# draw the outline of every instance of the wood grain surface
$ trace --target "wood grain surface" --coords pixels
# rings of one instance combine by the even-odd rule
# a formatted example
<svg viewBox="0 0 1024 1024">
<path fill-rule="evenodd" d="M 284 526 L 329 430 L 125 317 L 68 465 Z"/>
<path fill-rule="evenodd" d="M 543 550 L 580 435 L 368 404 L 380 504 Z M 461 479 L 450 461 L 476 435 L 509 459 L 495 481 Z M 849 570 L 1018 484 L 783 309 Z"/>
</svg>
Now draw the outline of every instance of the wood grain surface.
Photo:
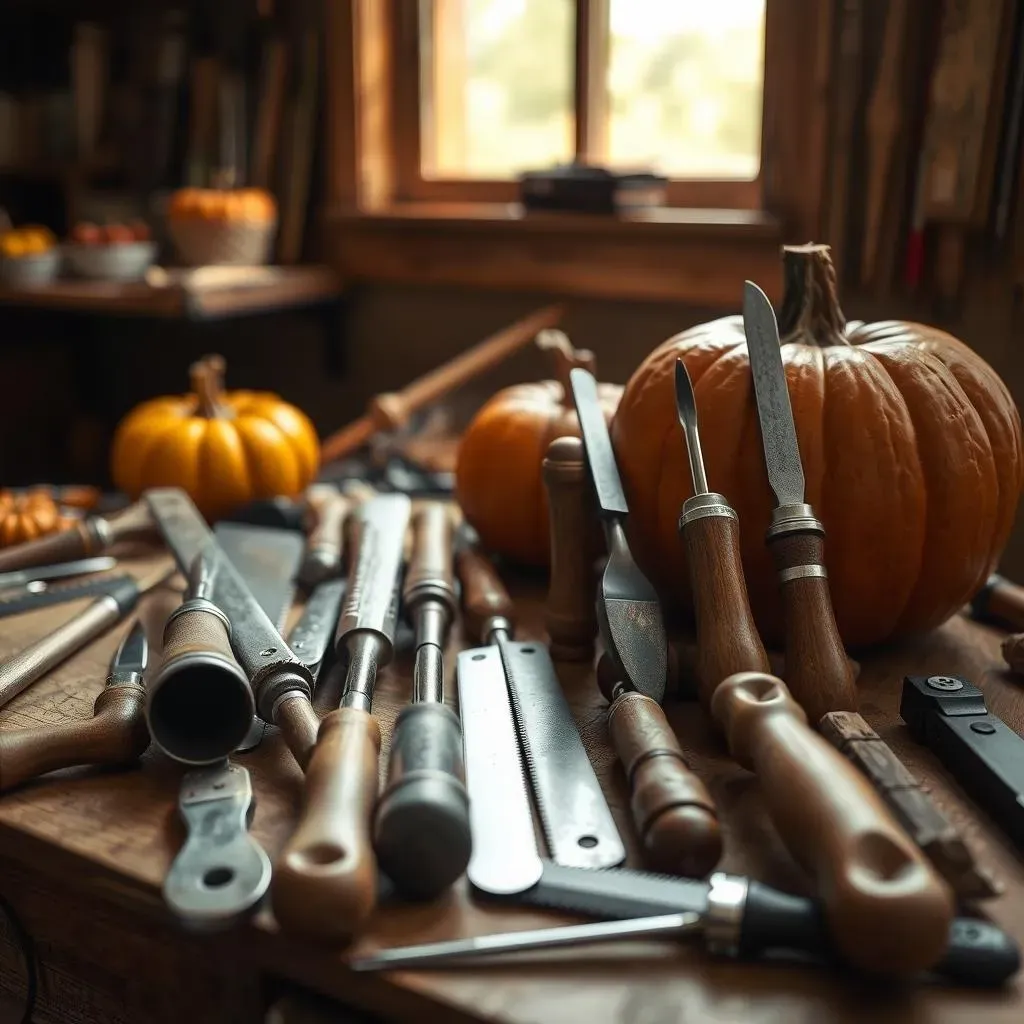
<svg viewBox="0 0 1024 1024">
<path fill-rule="evenodd" d="M 286 979 L 388 1018 L 456 1022 L 483 1021 L 606 1024 L 681 1024 L 686 1021 L 810 1024 L 859 1021 L 940 1024 L 1009 1024 L 1024 1019 L 1024 981 L 1018 979 L 1003 992 L 983 993 L 932 986 L 893 989 L 819 969 L 717 961 L 694 946 L 650 941 L 520 956 L 487 968 L 356 976 L 345 970 L 346 951 L 285 940 L 265 909 L 253 925 L 216 939 L 186 936 L 171 927 L 158 890 L 184 835 L 175 810 L 180 770 L 151 749 L 137 769 L 115 773 L 73 768 L 0 797 L 0 892 L 17 910 L 31 933 L 44 926 L 43 902 L 56 917 L 86 907 L 92 927 L 64 925 L 63 972 L 85 965 L 113 970 L 117 956 L 181 996 L 171 1016 L 154 1006 L 148 1016 L 131 1012 L 133 984 L 119 990 L 121 1003 L 106 1015 L 53 1018 L 121 1021 L 239 1019 L 214 1012 L 245 967 L 269 979 Z M 1001 667 L 998 632 L 958 617 L 928 637 L 861 656 L 861 712 L 963 831 L 976 856 L 1006 883 L 1008 893 L 989 907 L 993 919 L 1024 943 L 1024 862 L 993 824 L 971 804 L 929 753 L 913 743 L 897 717 L 900 683 L 905 673 L 961 673 L 983 688 L 990 708 L 1019 732 L 1024 731 L 1024 691 Z M 695 703 L 673 703 L 666 709 L 688 760 L 710 789 L 722 820 L 725 848 L 722 866 L 795 891 L 807 891 L 807 879 L 786 853 L 767 818 L 755 778 L 729 759 Z M 381 906 L 355 948 L 362 952 L 402 944 L 565 922 L 548 913 L 476 906 L 460 881 L 448 898 L 427 906 Z M 17 728 L 89 716 L 126 622 L 22 694 L 0 713 L 0 728 Z M 253 833 L 275 860 L 297 819 L 303 781 L 298 767 L 273 729 L 259 749 L 237 759 L 250 770 L 257 799 Z M 606 736 L 605 705 L 587 665 L 561 665 L 558 672 L 630 852 L 630 864 L 639 865 L 624 778 Z M 408 651 L 380 673 L 373 709 L 381 721 L 384 769 L 392 724 L 411 689 L 411 655 Z M 69 605 L 0 621 L 0 658 L 34 640 L 76 609 Z M 507 579 L 518 602 L 519 637 L 542 637 L 543 584 Z M 163 618 L 179 599 L 171 587 L 147 597 L 141 613 L 157 657 Z M 333 671 L 322 681 L 316 704 L 326 711 L 341 681 Z M 148 947 L 117 942 L 132 927 L 168 955 L 141 955 Z M 446 661 L 448 698 L 455 700 L 454 657 L 462 642 L 456 629 Z M 206 1017 L 191 1013 L 189 974 L 211 1009 Z M 0 994 L 17 997 L 17 982 L 2 971 Z M 124 563 L 135 572 L 153 563 Z M 4 927 L 0 938 L 7 947 L 13 941 Z M 223 972 L 222 991 L 210 978 Z"/>
</svg>

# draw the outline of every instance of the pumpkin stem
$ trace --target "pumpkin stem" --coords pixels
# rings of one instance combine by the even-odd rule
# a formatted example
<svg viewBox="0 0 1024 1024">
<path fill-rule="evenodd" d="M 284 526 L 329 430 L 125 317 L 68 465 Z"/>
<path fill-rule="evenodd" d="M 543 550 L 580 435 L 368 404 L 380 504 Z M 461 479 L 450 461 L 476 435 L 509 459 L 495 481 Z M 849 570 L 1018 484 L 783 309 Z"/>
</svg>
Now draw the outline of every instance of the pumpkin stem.
<svg viewBox="0 0 1024 1024">
<path fill-rule="evenodd" d="M 805 245 L 783 246 L 784 294 L 778 317 L 779 332 L 782 340 L 796 333 L 812 339 L 822 347 L 849 344 L 844 335 L 846 319 L 839 305 L 835 270 L 830 255 L 830 247 L 822 244 L 809 243 Z"/>
<path fill-rule="evenodd" d="M 538 334 L 535 343 L 539 349 L 549 353 L 553 362 L 554 374 L 562 389 L 562 405 L 567 408 L 573 408 L 573 403 L 570 376 L 570 371 L 577 367 L 585 369 L 596 375 L 596 359 L 591 351 L 583 349 L 575 349 L 564 332 L 556 329 L 545 329 Z"/>
<path fill-rule="evenodd" d="M 192 390 L 198 398 L 198 413 L 207 418 L 222 418 L 227 414 L 221 402 L 223 394 L 223 379 L 226 366 L 224 358 L 219 355 L 207 355 L 192 364 L 189 371 Z"/>
</svg>

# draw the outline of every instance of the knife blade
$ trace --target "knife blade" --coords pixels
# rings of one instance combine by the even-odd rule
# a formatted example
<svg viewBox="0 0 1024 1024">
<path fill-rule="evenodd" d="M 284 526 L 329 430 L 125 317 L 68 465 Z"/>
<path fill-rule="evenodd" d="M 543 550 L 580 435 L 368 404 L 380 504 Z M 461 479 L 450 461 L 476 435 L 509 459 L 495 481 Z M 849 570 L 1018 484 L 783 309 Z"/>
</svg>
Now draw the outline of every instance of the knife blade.
<svg viewBox="0 0 1024 1024">
<path fill-rule="evenodd" d="M 0 594 L 0 618 L 17 615 L 44 608 L 66 603 L 86 597 L 110 594 L 122 588 L 132 578 L 127 574 L 117 574 L 81 580 L 73 580 L 66 583 L 49 586 L 41 581 L 38 589 L 19 589 Z"/>
<path fill-rule="evenodd" d="M 141 622 L 137 620 L 119 645 L 110 663 L 107 685 L 122 681 L 126 677 L 131 681 L 137 682 L 144 674 L 149 661 L 149 647 L 145 631 Z"/>
<path fill-rule="evenodd" d="M 587 370 L 578 369 L 571 371 L 571 383 L 575 404 L 600 514 L 605 518 L 615 519 L 628 514 L 628 507 L 622 486 L 598 394 L 596 380 Z"/>
<path fill-rule="evenodd" d="M 117 559 L 110 556 L 101 556 L 5 573 L 0 573 L 0 591 L 15 588 L 19 589 L 35 582 L 96 573 L 108 570 L 117 565 Z"/>
<path fill-rule="evenodd" d="M 753 282 L 747 281 L 744 286 L 743 318 L 769 481 L 779 506 L 804 502 L 805 481 L 782 358 L 780 341 L 775 313 L 765 293 Z"/>
</svg>

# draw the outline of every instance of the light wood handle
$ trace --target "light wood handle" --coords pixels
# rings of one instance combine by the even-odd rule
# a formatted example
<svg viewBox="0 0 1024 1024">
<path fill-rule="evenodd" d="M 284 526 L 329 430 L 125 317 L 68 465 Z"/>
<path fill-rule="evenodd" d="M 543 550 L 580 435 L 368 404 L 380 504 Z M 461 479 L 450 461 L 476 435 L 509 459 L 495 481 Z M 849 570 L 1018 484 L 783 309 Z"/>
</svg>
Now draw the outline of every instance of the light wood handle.
<svg viewBox="0 0 1024 1024">
<path fill-rule="evenodd" d="M 299 572 L 299 581 L 307 587 L 313 587 L 324 580 L 340 576 L 342 569 L 343 535 L 344 521 L 352 501 L 332 486 L 314 485 L 307 490 L 307 502 L 314 522 L 308 532 L 304 556 Z"/>
<path fill-rule="evenodd" d="M 705 786 L 690 768 L 661 707 L 651 698 L 635 692 L 626 692 L 615 699 L 608 711 L 609 733 L 630 786 L 632 815 L 643 849 L 646 866 L 653 871 L 702 878 L 718 863 L 722 852 L 722 838 L 714 804 Z"/>
<path fill-rule="evenodd" d="M 137 683 L 118 683 L 106 687 L 97 697 L 92 719 L 64 723 L 60 725 L 0 732 L 0 790 L 6 790 L 51 771 L 78 765 L 123 765 L 136 761 L 149 745 L 149 734 L 144 715 L 145 688 Z"/>
<path fill-rule="evenodd" d="M 712 696 L 719 682 L 739 671 L 769 671 L 770 665 L 751 612 L 740 556 L 738 521 L 730 516 L 710 515 L 686 521 L 681 528 L 685 542 L 696 628 L 698 694 L 705 710 L 709 709 Z"/>
<path fill-rule="evenodd" d="M 806 717 L 781 680 L 763 673 L 739 673 L 722 682 L 712 698 L 711 713 L 724 731 L 730 751 L 740 764 L 756 773 L 775 828 L 793 856 L 814 877 L 836 947 L 850 963 L 876 974 L 906 975 L 931 967 L 942 956 L 954 910 L 952 894 L 890 814 L 867 780 L 838 752 L 808 727 Z"/>
<path fill-rule="evenodd" d="M 377 396 L 370 404 L 367 414 L 329 437 L 323 442 L 321 456 L 324 463 L 341 459 L 358 449 L 379 431 L 397 429 L 417 410 L 436 401 L 480 374 L 490 369 L 530 342 L 540 330 L 557 325 L 563 314 L 562 306 L 548 306 L 539 310 L 482 341 L 472 348 L 408 385 L 401 392 Z"/>
<path fill-rule="evenodd" d="M 515 607 L 496 570 L 480 552 L 467 547 L 459 550 L 456 556 L 456 570 L 462 585 L 462 597 L 465 620 L 473 636 L 478 637 L 486 644 L 490 639 L 482 635 L 488 621 L 497 617 L 504 618 L 513 624 Z"/>
<path fill-rule="evenodd" d="M 371 840 L 371 818 L 378 791 L 379 728 L 375 717 L 364 711 L 343 707 L 323 719 L 315 749 L 307 767 L 304 805 L 298 826 L 283 851 L 274 871 L 272 894 L 273 910 L 283 930 L 306 937 L 340 942 L 349 939 L 374 910 L 377 891 L 377 870 Z"/>
<path fill-rule="evenodd" d="M 554 440 L 549 446 L 542 467 L 548 497 L 551 558 L 550 582 L 544 614 L 553 660 L 586 661 L 593 657 L 597 627 L 594 565 L 601 543 L 600 527 L 589 481 L 582 441 L 577 437 L 562 437 Z"/>
<path fill-rule="evenodd" d="M 414 514 L 411 525 L 412 539 L 411 553 L 404 583 L 403 599 L 408 601 L 410 597 L 431 587 L 439 593 L 454 595 L 454 581 L 452 564 L 453 532 L 452 520 L 447 506 L 436 500 L 421 504 Z"/>
<path fill-rule="evenodd" d="M 827 578 L 821 575 L 806 575 L 785 579 L 787 572 L 824 566 L 823 536 L 815 531 L 783 534 L 767 540 L 781 578 L 780 587 L 785 619 L 785 674 L 790 693 L 803 708 L 809 720 L 816 723 L 827 713 L 840 710 L 856 711 L 858 706 L 855 679 L 840 638 L 835 620 Z"/>
</svg>

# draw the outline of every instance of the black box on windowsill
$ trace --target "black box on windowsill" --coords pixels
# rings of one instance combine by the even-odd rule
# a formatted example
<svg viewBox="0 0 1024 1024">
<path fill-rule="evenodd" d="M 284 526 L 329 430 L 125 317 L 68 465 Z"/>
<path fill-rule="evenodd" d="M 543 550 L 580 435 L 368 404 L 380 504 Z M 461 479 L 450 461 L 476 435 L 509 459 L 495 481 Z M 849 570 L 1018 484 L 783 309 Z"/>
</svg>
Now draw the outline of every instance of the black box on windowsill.
<svg viewBox="0 0 1024 1024">
<path fill-rule="evenodd" d="M 605 168 L 578 164 L 558 165 L 548 170 L 524 172 L 519 179 L 521 203 L 526 211 L 562 211 L 613 214 L 626 210 L 655 207 L 664 205 L 667 179 L 649 172 L 615 173 Z"/>
</svg>

